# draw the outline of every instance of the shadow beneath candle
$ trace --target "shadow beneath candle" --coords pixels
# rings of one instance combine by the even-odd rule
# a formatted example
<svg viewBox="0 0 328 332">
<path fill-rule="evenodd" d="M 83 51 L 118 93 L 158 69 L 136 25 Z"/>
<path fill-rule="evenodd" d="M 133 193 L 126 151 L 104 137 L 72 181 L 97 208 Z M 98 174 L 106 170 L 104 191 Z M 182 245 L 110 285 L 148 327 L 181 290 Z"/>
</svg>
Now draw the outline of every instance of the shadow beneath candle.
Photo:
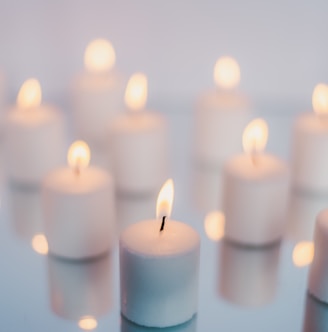
<svg viewBox="0 0 328 332">
<path fill-rule="evenodd" d="M 191 178 L 192 188 L 191 193 L 192 197 L 191 198 L 192 201 L 200 211 L 205 212 L 222 209 L 222 169 L 219 167 L 206 167 L 196 163 L 194 163 L 192 169 Z"/>
<path fill-rule="evenodd" d="M 135 196 L 117 195 L 116 199 L 116 203 L 118 223 L 117 227 L 119 232 L 128 226 L 139 221 L 144 220 L 153 219 L 156 214 L 156 204 L 158 192 L 147 195 L 141 196 Z"/>
<path fill-rule="evenodd" d="M 112 306 L 112 258 L 110 254 L 99 258 L 84 262 L 74 262 L 57 258 L 52 256 L 48 256 L 48 275 L 50 303 L 52 311 L 57 315 L 63 318 L 80 322 L 87 318 L 91 319 L 96 322 L 96 318 L 108 312 Z M 88 324 L 88 322 L 83 323 Z"/>
<path fill-rule="evenodd" d="M 218 269 L 218 294 L 231 303 L 245 307 L 257 307 L 265 305 L 271 302 L 275 296 L 277 285 L 278 270 L 280 251 L 280 243 L 264 248 L 241 247 L 225 240 L 220 243 L 220 251 Z"/>
<path fill-rule="evenodd" d="M 196 332 L 197 330 L 197 318 L 196 314 L 191 320 L 180 325 L 175 326 L 166 328 L 156 328 L 146 327 L 135 324 L 132 322 L 128 320 L 122 315 L 121 316 L 121 331 L 119 332 Z"/>
<path fill-rule="evenodd" d="M 328 331 L 328 304 L 319 301 L 309 294 L 307 294 L 306 299 L 304 317 L 303 328 L 302 332 L 324 332 Z"/>
</svg>

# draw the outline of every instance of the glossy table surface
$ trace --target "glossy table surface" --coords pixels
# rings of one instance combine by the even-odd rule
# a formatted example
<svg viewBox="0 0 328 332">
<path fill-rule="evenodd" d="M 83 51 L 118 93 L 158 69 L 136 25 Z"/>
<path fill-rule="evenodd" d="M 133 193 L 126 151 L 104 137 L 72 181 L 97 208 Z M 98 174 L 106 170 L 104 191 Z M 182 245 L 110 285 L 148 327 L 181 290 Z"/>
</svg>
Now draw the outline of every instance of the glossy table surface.
<svg viewBox="0 0 328 332">
<path fill-rule="evenodd" d="M 300 253 L 293 249 L 298 242 L 310 240 L 315 216 L 328 202 L 326 197 L 316 197 L 292 192 L 285 237 L 281 243 L 267 248 L 255 249 L 238 247 L 221 240 L 209 239 L 218 234 L 203 226 L 206 219 L 208 225 L 212 223 L 209 213 L 220 209 L 220 174 L 216 168 L 201 168 L 192 161 L 192 111 L 189 104 L 159 104 L 154 107 L 166 112 L 170 123 L 172 174 L 175 184 L 175 200 L 172 217 L 191 224 L 201 235 L 201 253 L 199 303 L 198 315 L 185 325 L 161 331 L 265 331 L 269 332 L 284 331 L 328 331 L 328 308 L 307 295 L 306 288 L 308 269 L 306 248 Z M 79 331 L 93 328 L 93 323 L 98 322 L 95 331 L 156 331 L 134 325 L 121 318 L 119 305 L 118 245 L 109 255 L 90 262 L 73 263 L 42 254 L 45 249 L 42 236 L 42 214 L 40 194 L 38 190 L 19 187 L 8 182 L 2 173 L 1 178 L 0 268 L 0 303 L 1 331 L 48 331 Z M 260 115 L 268 121 L 270 130 L 268 150 L 288 160 L 290 148 L 291 128 L 295 112 L 303 105 L 287 104 L 278 108 L 269 102 L 258 105 L 254 115 Z M 139 197 L 117 195 L 117 222 L 120 229 L 131 222 L 155 216 L 156 193 Z M 86 315 L 91 319 L 81 321 Z"/>
</svg>

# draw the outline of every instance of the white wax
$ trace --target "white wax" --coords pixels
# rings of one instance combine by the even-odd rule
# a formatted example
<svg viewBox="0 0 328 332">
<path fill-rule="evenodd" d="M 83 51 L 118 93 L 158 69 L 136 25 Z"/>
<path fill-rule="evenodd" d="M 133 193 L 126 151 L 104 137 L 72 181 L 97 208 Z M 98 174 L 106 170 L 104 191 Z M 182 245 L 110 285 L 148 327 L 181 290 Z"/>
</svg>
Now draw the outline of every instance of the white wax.
<svg viewBox="0 0 328 332">
<path fill-rule="evenodd" d="M 60 112 L 56 109 L 50 106 L 43 105 L 37 108 L 24 110 L 16 108 L 9 110 L 6 123 L 5 132 L 5 154 L 6 170 L 9 176 L 13 181 L 26 184 L 38 184 L 47 173 L 53 169 L 63 165 L 65 161 L 66 141 L 64 119 Z"/>
<path fill-rule="evenodd" d="M 154 112 L 140 111 L 137 113 L 125 113 L 116 117 L 110 126 L 110 135 L 109 139 L 110 149 L 110 154 L 117 187 L 122 192 L 134 193 L 158 191 L 165 180 L 168 176 L 168 130 L 165 118 L 161 114 Z"/>
<path fill-rule="evenodd" d="M 321 119 L 313 112 L 309 112 L 303 114 L 298 117 L 294 127 L 293 146 L 291 166 L 292 168 L 292 177 L 293 185 L 296 187 L 306 191 L 317 192 L 323 192 L 328 193 L 328 119 Z"/>
<path fill-rule="evenodd" d="M 328 248 L 328 208 L 319 213 L 316 219 L 316 223 L 314 235 L 314 256 L 312 264 L 309 271 L 308 288 L 309 292 L 318 299 L 323 302 L 328 303 L 328 254 L 327 256 Z"/>
<path fill-rule="evenodd" d="M 247 307 L 255 307 L 264 305 L 270 303 L 273 299 L 275 295 L 277 287 L 280 246 L 276 245 L 271 247 L 258 249 L 241 247 L 223 241 L 221 245 L 221 250 L 219 270 L 219 294 L 228 301 L 234 304 Z"/>
<path fill-rule="evenodd" d="M 287 167 L 284 162 L 272 155 L 263 153 L 258 155 L 254 165 L 249 155 L 243 154 L 234 157 L 227 162 L 224 169 L 223 210 L 226 219 L 225 228 L 225 237 L 236 242 L 248 245 L 264 245 L 272 243 L 278 240 L 282 237 L 285 227 L 288 198 L 289 184 Z"/>
<path fill-rule="evenodd" d="M 192 318 L 197 310 L 200 240 L 198 234 L 190 226 L 177 221 L 167 220 L 164 230 L 160 233 L 161 220 L 145 220 L 130 226 L 120 235 L 120 265 L 121 299 L 121 312 L 128 319 L 140 325 L 154 327 L 165 327 L 177 325 L 185 322 Z"/>
<path fill-rule="evenodd" d="M 71 92 L 71 99 L 74 124 L 79 138 L 83 139 L 89 143 L 103 145 L 107 137 L 107 128 L 108 124 L 113 118 L 123 107 L 124 83 L 123 79 L 118 73 L 114 71 L 102 73 L 91 73 L 86 71 L 75 78 L 72 85 Z"/>
<path fill-rule="evenodd" d="M 235 154 L 242 152 L 242 146 L 241 139 L 243 131 L 250 118 L 249 109 L 250 111 L 250 104 L 247 98 L 235 91 L 228 92 L 215 90 L 209 92 L 201 97 L 196 107 L 194 123 L 194 141 L 193 145 L 195 158 L 201 164 L 217 166 L 221 164 L 228 158 Z"/>
<path fill-rule="evenodd" d="M 71 259 L 83 259 L 98 256 L 106 252 L 111 248 L 114 237 L 115 228 L 114 225 L 114 191 L 112 179 L 104 170 L 94 167 L 87 167 L 77 174 L 70 168 L 60 168 L 48 174 L 44 180 L 42 189 L 44 207 L 45 229 L 45 234 L 47 238 L 50 252 L 55 255 Z"/>
<path fill-rule="evenodd" d="M 55 314 L 66 319 L 74 320 L 78 320 L 85 316 L 92 316 L 96 317 L 105 314 L 110 308 L 112 304 L 111 289 L 112 274 L 110 257 L 106 256 L 99 259 L 83 263 L 74 263 L 52 257 L 48 257 L 48 271 L 50 302 L 51 308 Z"/>
</svg>

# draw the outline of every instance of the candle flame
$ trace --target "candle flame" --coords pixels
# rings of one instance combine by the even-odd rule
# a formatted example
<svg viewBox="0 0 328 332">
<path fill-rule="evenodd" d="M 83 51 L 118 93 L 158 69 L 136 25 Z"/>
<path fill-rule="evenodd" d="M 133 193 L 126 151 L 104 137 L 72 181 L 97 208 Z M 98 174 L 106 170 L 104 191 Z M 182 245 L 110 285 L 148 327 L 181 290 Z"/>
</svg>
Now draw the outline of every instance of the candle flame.
<svg viewBox="0 0 328 332">
<path fill-rule="evenodd" d="M 268 139 L 268 127 L 266 122 L 262 119 L 258 118 L 250 122 L 245 129 L 243 133 L 243 139 L 242 139 L 244 151 L 247 153 L 256 153 L 260 152 L 264 150 Z"/>
<path fill-rule="evenodd" d="M 293 252 L 293 261 L 295 266 L 299 267 L 303 267 L 308 265 L 312 263 L 314 255 L 314 244 L 313 242 L 303 241 L 305 242 L 300 242 L 295 245 Z"/>
<path fill-rule="evenodd" d="M 32 78 L 27 80 L 26 80 L 21 87 L 18 94 L 16 102 L 19 108 L 24 109 L 26 109 L 40 106 L 42 97 L 41 87 L 39 81 L 36 79 Z"/>
<path fill-rule="evenodd" d="M 108 40 L 104 39 L 95 39 L 88 44 L 84 56 L 84 63 L 87 70 L 91 72 L 105 72 L 110 70 L 114 66 L 116 58 L 115 51 L 112 45 Z"/>
<path fill-rule="evenodd" d="M 158 196 L 157 201 L 156 211 L 156 215 L 158 219 L 163 217 L 164 216 L 168 218 L 170 217 L 172 209 L 174 196 L 174 184 L 172 179 L 168 179 L 164 184 L 161 189 Z"/>
<path fill-rule="evenodd" d="M 98 325 L 97 321 L 94 317 L 90 316 L 84 316 L 86 317 L 82 317 L 78 322 L 78 325 L 81 329 L 86 330 L 94 330 L 97 326 Z"/>
<path fill-rule="evenodd" d="M 328 114 L 328 85 L 321 83 L 315 86 L 312 96 L 312 102 L 313 108 L 316 114 L 321 115 Z"/>
<path fill-rule="evenodd" d="M 33 248 L 35 252 L 39 253 L 41 255 L 47 255 L 48 253 L 48 243 L 46 238 L 44 234 L 37 234 L 33 237 L 32 242 L 32 248 Z"/>
<path fill-rule="evenodd" d="M 88 144 L 83 141 L 76 141 L 69 147 L 67 158 L 69 166 L 73 168 L 74 169 L 80 170 L 81 168 L 85 168 L 89 165 L 90 157 L 90 150 Z"/>
<path fill-rule="evenodd" d="M 214 68 L 214 80 L 217 86 L 223 88 L 227 89 L 231 89 L 237 87 L 240 81 L 240 68 L 238 63 L 234 58 L 225 56 L 224 57 L 220 57 L 217 61 Z"/>
<path fill-rule="evenodd" d="M 147 100 L 148 88 L 147 76 L 142 73 L 136 73 L 131 76 L 131 77 L 128 82 L 125 93 L 125 102 L 128 108 L 134 111 L 137 111 L 142 109 L 145 105 Z"/>
<path fill-rule="evenodd" d="M 205 230 L 207 237 L 213 241 L 218 241 L 224 236 L 225 218 L 224 214 L 220 211 L 212 211 L 207 214 L 205 218 L 204 225 Z"/>
</svg>

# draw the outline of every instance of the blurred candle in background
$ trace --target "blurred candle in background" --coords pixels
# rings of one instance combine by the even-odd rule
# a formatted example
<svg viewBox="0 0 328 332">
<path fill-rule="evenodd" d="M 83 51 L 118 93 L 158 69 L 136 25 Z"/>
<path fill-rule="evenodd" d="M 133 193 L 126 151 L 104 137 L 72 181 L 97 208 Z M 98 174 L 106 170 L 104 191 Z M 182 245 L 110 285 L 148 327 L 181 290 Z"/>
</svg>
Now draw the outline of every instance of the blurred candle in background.
<svg viewBox="0 0 328 332">
<path fill-rule="evenodd" d="M 68 152 L 68 162 L 70 167 L 64 167 L 56 169 L 48 174 L 43 181 L 42 194 L 44 206 L 45 234 L 47 238 L 49 246 L 49 251 L 56 256 L 72 259 L 84 259 L 98 256 L 109 251 L 113 244 L 115 232 L 114 221 L 114 190 L 112 178 L 105 170 L 94 166 L 88 166 L 90 159 L 90 150 L 86 143 L 82 141 L 78 141 L 72 144 Z"/>
<path fill-rule="evenodd" d="M 297 119 L 294 128 L 292 159 L 292 180 L 295 187 L 302 190 L 312 192 L 319 192 L 328 193 L 328 105 L 328 85 L 324 84 L 318 84 L 313 91 L 312 102 L 314 112 L 307 112 L 300 115 Z"/>
<path fill-rule="evenodd" d="M 223 203 L 223 211 L 226 219 L 225 226 L 225 237 L 235 242 L 250 245 L 264 245 L 272 243 L 278 240 L 282 237 L 285 227 L 289 188 L 288 173 L 288 169 L 286 164 L 275 156 L 264 152 L 268 136 L 268 128 L 266 122 L 261 119 L 255 119 L 245 128 L 243 136 L 243 144 L 245 153 L 233 157 L 227 161 L 224 168 Z"/>
<path fill-rule="evenodd" d="M 71 88 L 71 98 L 74 123 L 78 136 L 95 146 L 102 146 L 106 138 L 108 123 L 114 115 L 122 109 L 123 104 L 124 82 L 121 75 L 114 68 L 116 57 L 114 49 L 111 43 L 104 39 L 96 39 L 89 43 L 85 51 L 84 58 L 84 62 L 85 70 L 74 78 Z"/>
<path fill-rule="evenodd" d="M 109 137 L 110 155 L 117 187 L 119 191 L 129 193 L 141 193 L 158 191 L 168 174 L 168 131 L 166 119 L 160 114 L 156 112 L 145 110 L 145 105 L 147 100 L 148 88 L 147 77 L 141 73 L 137 73 L 132 75 L 127 85 L 125 96 L 125 100 L 127 112 L 120 114 L 110 123 L 109 132 Z"/>
<path fill-rule="evenodd" d="M 196 106 L 194 125 L 194 142 L 193 146 L 194 152 L 194 156 L 197 162 L 209 166 L 216 166 L 220 165 L 229 157 L 242 151 L 240 139 L 243 129 L 249 120 L 250 103 L 247 97 L 245 96 L 236 89 L 240 81 L 240 69 L 238 63 L 232 57 L 222 57 L 217 60 L 214 70 L 214 81 L 216 85 L 216 90 L 209 91 L 201 96 Z"/>
<path fill-rule="evenodd" d="M 41 104 L 42 95 L 40 83 L 35 79 L 28 79 L 22 86 L 17 97 L 16 105 L 9 110 L 6 120 L 5 135 L 5 155 L 6 171 L 11 179 L 16 182 L 27 185 L 32 185 L 39 184 L 46 173 L 63 164 L 65 159 L 65 126 L 63 117 L 59 110 L 52 106 Z"/>
</svg>

